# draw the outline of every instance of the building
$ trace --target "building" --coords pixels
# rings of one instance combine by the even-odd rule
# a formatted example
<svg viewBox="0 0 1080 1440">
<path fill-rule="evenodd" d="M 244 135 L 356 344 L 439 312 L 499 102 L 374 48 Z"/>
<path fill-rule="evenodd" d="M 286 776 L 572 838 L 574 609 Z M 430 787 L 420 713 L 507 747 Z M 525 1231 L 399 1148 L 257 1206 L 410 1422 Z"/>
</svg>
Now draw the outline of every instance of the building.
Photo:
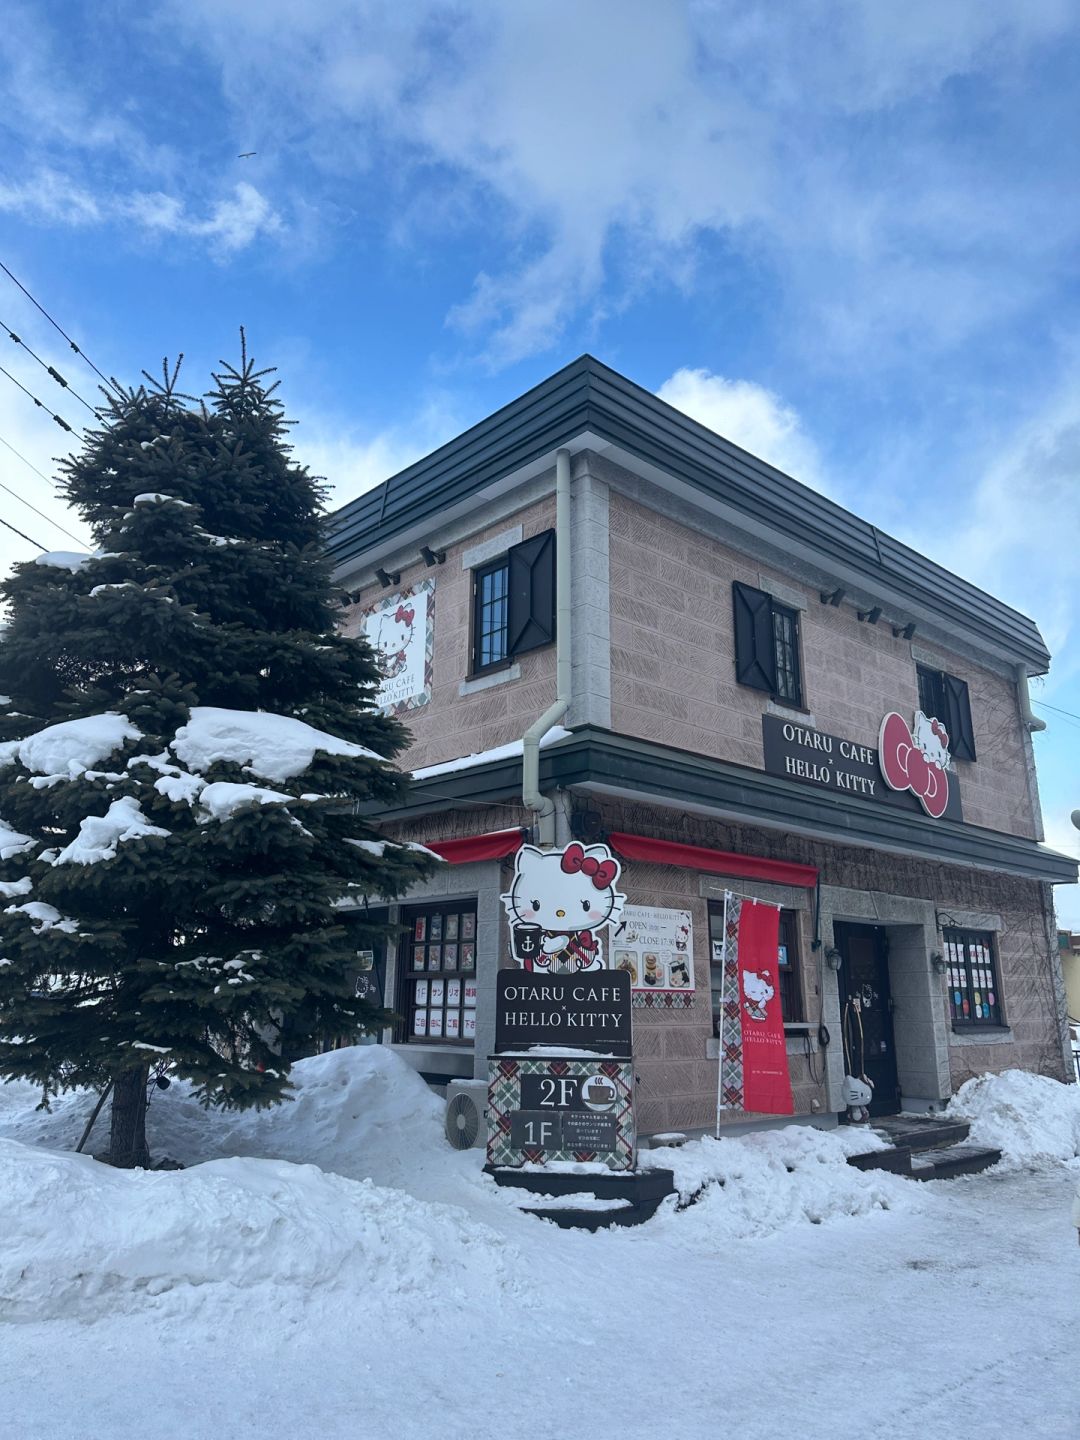
<svg viewBox="0 0 1080 1440">
<path fill-rule="evenodd" d="M 693 421 L 590 357 L 584 357 L 334 515 L 329 549 L 350 601 L 345 627 L 368 632 L 387 660 L 383 697 L 414 734 L 404 762 L 416 775 L 407 805 L 382 819 L 389 834 L 434 845 L 452 862 L 394 912 L 407 934 L 375 967 L 387 1002 L 403 1019 L 383 1037 L 433 1082 L 488 1073 L 495 969 L 509 961 L 501 895 L 525 829 L 547 844 L 603 837 L 623 859 L 622 883 L 635 914 L 612 959 L 633 972 L 639 1130 L 644 1134 L 713 1126 L 718 1062 L 712 961 L 729 891 L 774 902 L 782 909 L 777 971 L 797 1113 L 827 1117 L 841 1112 L 844 1071 L 863 1069 L 874 1081 L 874 1112 L 938 1109 L 968 1076 L 1017 1065 L 1064 1079 L 1071 1073 L 1051 886 L 1076 879 L 1077 863 L 1043 846 L 1026 681 L 1050 660 L 1034 622 Z"/>
</svg>

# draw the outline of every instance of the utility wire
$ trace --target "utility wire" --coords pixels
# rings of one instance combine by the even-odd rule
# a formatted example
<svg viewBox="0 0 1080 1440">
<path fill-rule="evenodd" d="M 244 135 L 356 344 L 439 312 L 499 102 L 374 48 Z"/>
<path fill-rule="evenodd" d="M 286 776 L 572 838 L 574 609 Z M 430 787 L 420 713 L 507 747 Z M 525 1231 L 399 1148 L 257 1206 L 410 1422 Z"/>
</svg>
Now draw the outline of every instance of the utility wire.
<svg viewBox="0 0 1080 1440">
<path fill-rule="evenodd" d="M 45 410 L 58 425 L 65 431 L 73 434 L 77 433 L 71 425 L 59 415 L 53 412 L 20 381 L 2 366 L 0 366 L 0 373 L 7 377 L 14 384 L 27 395 L 36 406 Z"/>
<path fill-rule="evenodd" d="M 0 523 L 40 551 L 45 551 L 47 548 L 31 538 L 4 519 L 0 516 Z"/>
<path fill-rule="evenodd" d="M 50 376 L 56 383 L 69 392 L 97 419 L 97 413 L 92 405 L 73 388 L 62 374 L 44 360 L 15 332 L 5 323 L 0 320 L 0 329 L 5 330 L 13 343 L 22 347 Z"/>
<path fill-rule="evenodd" d="M 1053 705 L 1048 702 L 1044 702 L 1032 696 L 1033 703 L 1049 709 L 1058 713 L 1069 717 L 1080 722 L 1080 715 Z"/>
<path fill-rule="evenodd" d="M 35 298 L 2 261 L 0 261 L 0 268 L 16 285 L 67 342 L 72 350 L 83 358 L 90 367 L 108 387 L 121 397 L 123 393 L 116 381 L 106 377 L 87 355 Z"/>
<path fill-rule="evenodd" d="M 0 487 L 33 511 L 55 528 L 59 530 L 80 545 L 86 544 L 64 527 L 0 480 Z M 1 435 L 0 442 L 48 483 L 47 478 L 24 456 L 6 441 Z"/>
</svg>

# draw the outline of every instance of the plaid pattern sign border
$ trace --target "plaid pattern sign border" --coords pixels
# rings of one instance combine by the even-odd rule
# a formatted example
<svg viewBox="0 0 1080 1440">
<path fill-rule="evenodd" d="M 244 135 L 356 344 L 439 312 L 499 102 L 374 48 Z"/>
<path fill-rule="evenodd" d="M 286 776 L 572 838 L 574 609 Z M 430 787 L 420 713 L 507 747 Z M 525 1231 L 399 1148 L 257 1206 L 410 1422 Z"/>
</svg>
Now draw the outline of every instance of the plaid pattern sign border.
<svg viewBox="0 0 1080 1440">
<path fill-rule="evenodd" d="M 532 1060 L 496 1056 L 489 1059 L 487 1161 L 493 1166 L 517 1168 L 527 1163 L 539 1164 L 557 1162 L 583 1163 L 601 1161 L 615 1171 L 633 1170 L 635 1161 L 636 1131 L 633 1101 L 633 1060 L 600 1059 L 596 1060 L 548 1058 Z M 577 1077 L 586 1078 L 598 1073 L 612 1080 L 617 1090 L 617 1099 L 612 1112 L 616 1121 L 616 1149 L 611 1153 L 521 1148 L 511 1147 L 511 1114 L 521 1109 L 521 1080 L 523 1075 L 549 1075 L 556 1078 Z"/>
</svg>

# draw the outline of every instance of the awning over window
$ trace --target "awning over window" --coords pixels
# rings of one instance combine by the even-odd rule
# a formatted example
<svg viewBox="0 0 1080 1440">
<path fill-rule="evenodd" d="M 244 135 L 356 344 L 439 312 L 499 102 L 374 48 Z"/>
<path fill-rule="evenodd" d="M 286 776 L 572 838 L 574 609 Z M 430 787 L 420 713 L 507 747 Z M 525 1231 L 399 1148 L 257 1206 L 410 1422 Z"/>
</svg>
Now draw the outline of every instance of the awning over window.
<svg viewBox="0 0 1080 1440">
<path fill-rule="evenodd" d="M 721 875 L 754 879 L 781 884 L 812 888 L 818 881 L 817 867 L 732 853 L 621 832 L 611 832 L 607 838 L 612 849 L 625 859 L 649 861 Z"/>
<path fill-rule="evenodd" d="M 525 831 L 519 827 L 467 837 L 426 842 L 427 848 L 439 855 L 449 864 L 458 864 L 505 857 L 514 854 L 521 847 Z"/>
</svg>

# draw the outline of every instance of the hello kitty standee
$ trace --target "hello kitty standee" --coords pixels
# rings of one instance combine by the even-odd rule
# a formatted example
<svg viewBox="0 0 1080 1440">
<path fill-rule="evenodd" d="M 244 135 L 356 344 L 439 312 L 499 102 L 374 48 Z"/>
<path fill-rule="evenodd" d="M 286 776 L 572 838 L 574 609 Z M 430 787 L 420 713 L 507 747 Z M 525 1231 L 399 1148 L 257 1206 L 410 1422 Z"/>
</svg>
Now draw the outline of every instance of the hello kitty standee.
<svg viewBox="0 0 1080 1440">
<path fill-rule="evenodd" d="M 616 887 L 621 871 L 620 863 L 603 844 L 584 846 L 574 841 L 561 849 L 545 850 L 526 844 L 517 853 L 514 879 L 509 892 L 501 897 L 510 922 L 512 955 L 525 970 L 543 974 L 570 974 L 606 968 L 601 931 L 619 921 L 626 897 Z"/>
</svg>

